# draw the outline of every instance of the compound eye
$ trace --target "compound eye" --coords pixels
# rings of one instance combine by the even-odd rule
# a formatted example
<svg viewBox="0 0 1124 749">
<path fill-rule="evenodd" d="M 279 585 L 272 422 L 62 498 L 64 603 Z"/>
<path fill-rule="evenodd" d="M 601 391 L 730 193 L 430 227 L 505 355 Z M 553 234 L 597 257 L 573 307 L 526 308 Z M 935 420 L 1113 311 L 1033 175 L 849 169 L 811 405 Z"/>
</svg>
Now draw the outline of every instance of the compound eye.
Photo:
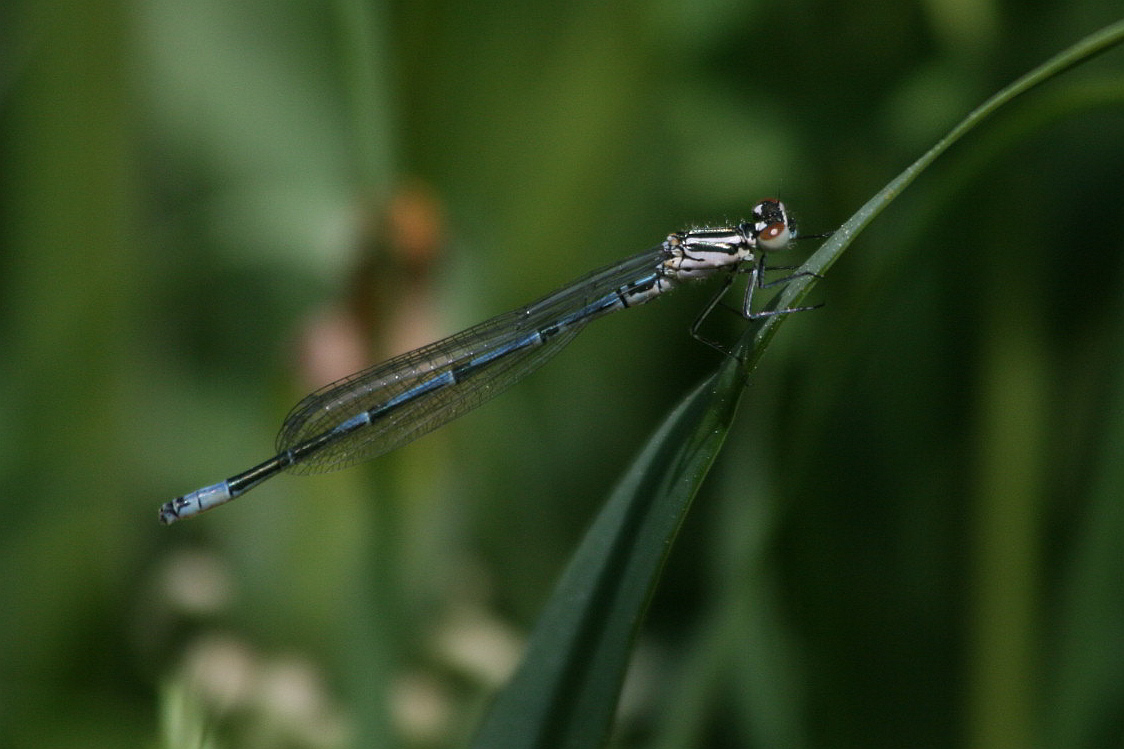
<svg viewBox="0 0 1124 749">
<path fill-rule="evenodd" d="M 757 245 L 764 251 L 774 251 L 783 250 L 788 245 L 792 238 L 792 233 L 787 223 L 782 221 L 772 223 L 768 225 L 761 231 L 757 234 Z"/>
</svg>

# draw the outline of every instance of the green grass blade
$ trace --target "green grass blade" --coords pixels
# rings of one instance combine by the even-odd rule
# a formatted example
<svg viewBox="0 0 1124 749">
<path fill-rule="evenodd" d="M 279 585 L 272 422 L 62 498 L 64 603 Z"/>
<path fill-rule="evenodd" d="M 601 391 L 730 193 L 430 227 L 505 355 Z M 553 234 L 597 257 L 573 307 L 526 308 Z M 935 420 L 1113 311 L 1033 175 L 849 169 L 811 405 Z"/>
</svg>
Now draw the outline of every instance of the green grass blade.
<svg viewBox="0 0 1124 749">
<path fill-rule="evenodd" d="M 527 653 L 516 675 L 500 694 L 484 720 L 473 746 L 491 749 L 514 747 L 587 747 L 601 745 L 608 735 L 633 641 L 671 545 L 692 500 L 719 451 L 734 416 L 748 376 L 787 315 L 777 315 L 749 329 L 737 347 L 738 358 L 729 357 L 719 371 L 684 400 L 667 418 L 601 511 L 561 578 L 533 633 Z M 997 110 L 1038 85 L 1124 41 L 1124 21 L 1085 38 L 992 96 L 865 204 L 801 267 L 821 277 L 868 224 L 939 156 Z M 799 306 L 818 278 L 810 276 L 789 282 L 773 302 L 775 307 Z"/>
<path fill-rule="evenodd" d="M 691 502 L 725 438 L 743 389 L 741 367 L 731 366 L 706 381 L 674 409 L 620 483 L 586 535 L 545 608 L 519 671 L 498 697 L 473 744 L 478 747 L 586 747 L 599 745 L 609 728 L 634 637 L 671 544 Z"/>
</svg>

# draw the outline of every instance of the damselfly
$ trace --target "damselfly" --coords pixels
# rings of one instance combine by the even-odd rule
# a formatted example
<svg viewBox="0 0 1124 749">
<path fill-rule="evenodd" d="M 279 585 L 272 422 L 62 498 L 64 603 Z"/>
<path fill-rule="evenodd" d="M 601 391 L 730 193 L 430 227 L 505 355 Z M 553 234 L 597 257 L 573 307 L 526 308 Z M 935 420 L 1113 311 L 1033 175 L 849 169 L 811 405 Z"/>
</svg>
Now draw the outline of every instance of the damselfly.
<svg viewBox="0 0 1124 749">
<path fill-rule="evenodd" d="M 754 206 L 752 221 L 725 228 L 698 229 L 669 235 L 661 245 L 594 272 L 536 302 L 344 378 L 302 399 L 286 418 L 275 443 L 276 456 L 240 474 L 168 501 L 160 509 L 161 522 L 168 524 L 228 502 L 282 471 L 303 474 L 326 472 L 364 461 L 398 448 L 482 404 L 543 364 L 592 320 L 618 310 L 642 304 L 687 282 L 725 274 L 725 284 L 690 329 L 697 338 L 700 322 L 714 309 L 739 270 L 750 274 L 740 313 L 748 319 L 808 309 L 801 307 L 754 312 L 751 307 L 754 290 L 765 287 L 765 254 L 784 249 L 795 236 L 795 227 L 782 202 L 767 199 Z"/>
</svg>

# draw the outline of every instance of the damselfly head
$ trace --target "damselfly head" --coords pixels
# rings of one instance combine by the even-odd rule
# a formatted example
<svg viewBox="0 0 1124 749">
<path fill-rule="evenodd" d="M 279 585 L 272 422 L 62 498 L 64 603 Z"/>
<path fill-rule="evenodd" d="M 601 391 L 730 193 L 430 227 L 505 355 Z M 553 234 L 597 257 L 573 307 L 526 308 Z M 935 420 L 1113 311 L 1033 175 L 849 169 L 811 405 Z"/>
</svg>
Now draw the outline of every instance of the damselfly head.
<svg viewBox="0 0 1124 749">
<path fill-rule="evenodd" d="M 756 240 L 757 246 L 766 252 L 776 251 L 785 249 L 796 233 L 795 223 L 782 202 L 774 199 L 768 199 L 760 202 L 752 208 L 754 219 L 752 229 L 752 235 Z"/>
</svg>

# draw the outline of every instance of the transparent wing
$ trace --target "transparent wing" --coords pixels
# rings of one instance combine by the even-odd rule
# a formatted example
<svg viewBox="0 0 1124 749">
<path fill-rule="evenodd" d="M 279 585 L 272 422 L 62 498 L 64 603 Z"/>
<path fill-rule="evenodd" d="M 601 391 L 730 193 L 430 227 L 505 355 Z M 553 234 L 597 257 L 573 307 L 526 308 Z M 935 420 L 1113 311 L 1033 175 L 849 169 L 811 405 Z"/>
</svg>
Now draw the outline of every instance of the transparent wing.
<svg viewBox="0 0 1124 749">
<path fill-rule="evenodd" d="M 530 305 L 495 317 L 434 343 L 396 357 L 338 381 L 304 398 L 287 416 L 275 444 L 278 454 L 327 433 L 347 420 L 388 403 L 423 384 L 458 370 L 456 381 L 417 394 L 361 428 L 331 442 L 287 470 L 299 474 L 324 472 L 338 469 L 387 453 L 433 430 L 485 402 L 542 365 L 570 341 L 591 320 L 610 310 L 583 312 L 619 288 L 653 275 L 665 256 L 661 246 L 592 273 Z M 536 345 L 524 345 L 529 336 L 550 327 L 552 333 Z M 491 356 L 484 365 L 464 366 Z"/>
</svg>

